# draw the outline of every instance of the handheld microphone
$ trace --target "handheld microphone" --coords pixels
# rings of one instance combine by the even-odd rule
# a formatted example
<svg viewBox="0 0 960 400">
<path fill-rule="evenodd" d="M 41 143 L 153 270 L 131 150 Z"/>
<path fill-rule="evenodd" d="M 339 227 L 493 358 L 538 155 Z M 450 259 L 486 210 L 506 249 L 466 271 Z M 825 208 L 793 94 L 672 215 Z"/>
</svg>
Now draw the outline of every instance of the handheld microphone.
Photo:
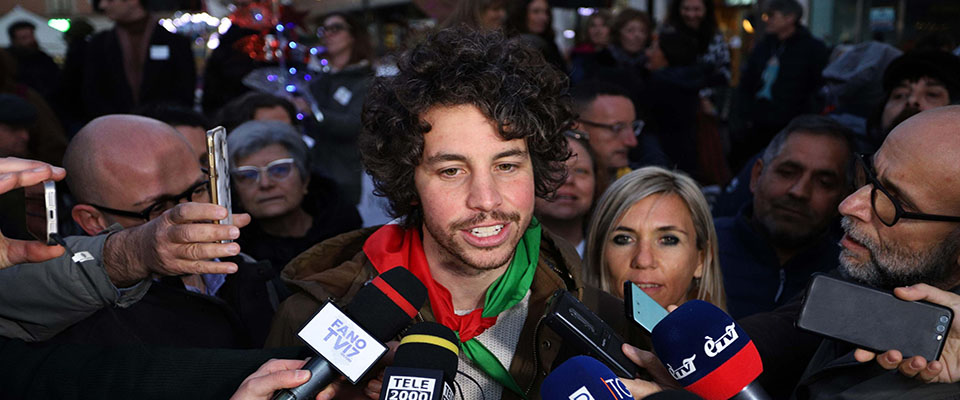
<svg viewBox="0 0 960 400">
<path fill-rule="evenodd" d="M 616 400 L 633 399 L 632 395 L 616 374 L 601 362 L 589 356 L 576 356 L 567 360 L 551 372 L 544 380 L 540 388 L 541 398 L 545 400 L 592 400 L 605 399 Z"/>
<path fill-rule="evenodd" d="M 379 400 L 398 399 L 431 400 L 452 400 L 454 395 L 452 387 L 457 371 L 459 359 L 458 355 L 457 338 L 453 331 L 439 323 L 431 322 L 421 322 L 410 327 L 402 339 L 394 357 L 393 365 L 386 368 L 383 379 L 383 388 Z"/>
<path fill-rule="evenodd" d="M 711 304 L 700 300 L 693 300 L 687 302 L 666 316 L 651 332 L 654 349 L 673 377 L 687 390 L 708 400 L 724 400 L 733 398 L 741 400 L 751 399 L 755 400 L 770 399 L 755 380 L 763 370 L 761 359 L 753 342 L 729 315 Z"/>
<path fill-rule="evenodd" d="M 295 388 L 278 391 L 272 399 L 277 400 L 312 399 L 321 390 L 342 374 L 355 384 L 375 364 L 386 351 L 386 347 L 381 343 L 397 335 L 419 311 L 426 299 L 426 288 L 416 277 L 405 268 L 395 267 L 379 275 L 359 290 L 343 313 L 331 302 L 326 303 L 298 334 L 319 355 L 311 359 L 302 369 L 311 371 L 310 380 Z"/>
</svg>

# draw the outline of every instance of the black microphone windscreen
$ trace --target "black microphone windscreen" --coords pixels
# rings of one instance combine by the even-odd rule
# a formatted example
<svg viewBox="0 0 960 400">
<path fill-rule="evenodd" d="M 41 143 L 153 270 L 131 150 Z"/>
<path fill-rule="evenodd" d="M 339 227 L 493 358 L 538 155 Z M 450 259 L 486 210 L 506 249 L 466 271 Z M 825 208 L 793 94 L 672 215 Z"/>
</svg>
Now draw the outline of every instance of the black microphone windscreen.
<svg viewBox="0 0 960 400">
<path fill-rule="evenodd" d="M 399 367 L 431 369 L 443 371 L 445 381 L 449 383 L 453 382 L 457 371 L 459 350 L 457 337 L 452 330 L 441 324 L 434 322 L 421 322 L 410 327 L 406 332 L 395 354 L 393 365 Z"/>
<path fill-rule="evenodd" d="M 427 294 L 425 286 L 410 272 L 406 269 L 401 267 L 395 267 L 380 274 L 370 283 L 361 288 L 353 299 L 346 307 L 345 312 L 357 323 L 378 340 L 382 342 L 389 340 L 405 327 L 416 314 L 425 302 Z"/>
</svg>

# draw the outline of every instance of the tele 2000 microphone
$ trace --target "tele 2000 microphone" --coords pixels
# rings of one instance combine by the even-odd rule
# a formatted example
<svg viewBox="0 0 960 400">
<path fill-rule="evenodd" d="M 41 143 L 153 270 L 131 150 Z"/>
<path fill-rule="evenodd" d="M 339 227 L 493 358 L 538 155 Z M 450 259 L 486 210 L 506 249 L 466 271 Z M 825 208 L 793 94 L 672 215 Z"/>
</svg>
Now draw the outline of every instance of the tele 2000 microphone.
<svg viewBox="0 0 960 400">
<path fill-rule="evenodd" d="M 311 376 L 309 381 L 295 388 L 282 390 L 277 393 L 273 400 L 312 399 L 321 390 L 342 374 L 355 384 L 380 358 L 386 351 L 386 347 L 381 343 L 397 335 L 419 311 L 426 298 L 426 288 L 414 275 L 404 268 L 396 267 L 381 274 L 359 290 L 344 313 L 331 302 L 326 303 L 298 334 L 319 356 L 312 358 L 302 369 L 311 370 Z"/>
<path fill-rule="evenodd" d="M 409 328 L 396 352 L 392 366 L 387 367 L 384 374 L 380 400 L 452 400 L 454 393 L 451 388 L 457 372 L 459 349 L 456 344 L 458 340 L 453 331 L 439 323 L 431 322 L 421 322 Z"/>
<path fill-rule="evenodd" d="M 769 399 L 767 395 L 755 380 L 762 371 L 762 363 L 756 348 L 744 331 L 726 313 L 709 303 L 699 300 L 693 300 L 685 303 L 669 314 L 655 326 L 652 332 L 653 346 L 658 356 L 673 377 L 687 390 L 708 400 L 747 399 Z"/>
<path fill-rule="evenodd" d="M 618 400 L 633 399 L 632 395 L 626 387 L 620 380 L 609 368 L 599 361 L 589 356 L 575 356 L 564 362 L 546 377 L 539 390 L 543 400 Z"/>
</svg>

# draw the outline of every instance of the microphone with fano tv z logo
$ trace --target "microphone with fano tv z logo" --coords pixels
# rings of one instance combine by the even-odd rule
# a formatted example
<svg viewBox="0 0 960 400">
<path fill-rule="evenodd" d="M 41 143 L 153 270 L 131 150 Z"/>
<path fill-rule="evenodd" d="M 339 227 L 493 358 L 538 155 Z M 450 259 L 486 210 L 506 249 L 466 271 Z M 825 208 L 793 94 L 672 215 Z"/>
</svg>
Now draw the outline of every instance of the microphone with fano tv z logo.
<svg viewBox="0 0 960 400">
<path fill-rule="evenodd" d="M 439 323 L 431 322 L 422 322 L 409 327 L 395 354 L 393 364 L 385 369 L 380 400 L 450 400 L 454 399 L 453 382 L 457 373 L 459 348 L 457 346 L 458 340 L 453 331 Z"/>
<path fill-rule="evenodd" d="M 331 302 L 326 303 L 298 334 L 319 355 L 311 359 L 302 369 L 311 371 L 310 380 L 295 388 L 278 391 L 273 400 L 313 399 L 318 392 L 342 375 L 355 385 L 388 349 L 382 343 L 397 335 L 419 311 L 425 301 L 427 294 L 425 286 L 411 273 L 403 267 L 395 267 L 379 275 L 359 290 L 350 304 L 342 311 Z"/>
<path fill-rule="evenodd" d="M 545 400 L 620 400 L 633 399 L 632 395 L 623 383 L 612 370 L 599 361 L 591 357 L 582 355 L 570 358 L 555 369 L 544 380 L 540 388 L 541 398 Z"/>
<path fill-rule="evenodd" d="M 699 300 L 691 300 L 678 307 L 655 326 L 652 332 L 652 340 L 655 351 L 670 373 L 685 389 L 708 400 L 726 400 L 731 398 L 741 400 L 766 400 L 770 398 L 755 380 L 763 370 L 761 359 L 753 342 L 729 315 L 710 303 Z"/>
</svg>

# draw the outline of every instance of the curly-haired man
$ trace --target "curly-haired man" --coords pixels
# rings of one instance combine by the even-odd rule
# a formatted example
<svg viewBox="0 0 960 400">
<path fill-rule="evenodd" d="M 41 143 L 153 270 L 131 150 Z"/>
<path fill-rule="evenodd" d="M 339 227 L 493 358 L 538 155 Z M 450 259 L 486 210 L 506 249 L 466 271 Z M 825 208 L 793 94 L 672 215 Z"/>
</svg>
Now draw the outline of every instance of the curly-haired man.
<svg viewBox="0 0 960 400">
<path fill-rule="evenodd" d="M 369 93 L 363 115 L 364 127 L 360 142 L 362 158 L 380 194 L 389 199 L 395 221 L 385 226 L 345 234 L 308 249 L 285 268 L 283 276 L 299 290 L 278 310 L 269 345 L 299 344 L 294 333 L 328 297 L 344 302 L 375 274 L 395 266 L 398 260 L 428 286 L 428 301 L 419 314 L 426 320 L 435 320 L 458 332 L 462 349 L 459 369 L 470 377 L 456 376 L 466 397 L 487 399 L 535 397 L 541 381 L 557 357 L 560 338 L 546 331 L 534 334 L 549 297 L 558 289 L 579 289 L 579 261 L 573 247 L 545 231 L 533 217 L 534 197 L 550 195 L 565 179 L 564 160 L 570 156 L 562 131 L 571 125 L 574 115 L 566 90 L 566 78 L 547 65 L 538 53 L 497 33 L 454 29 L 439 31 L 400 57 L 398 75 L 377 80 Z"/>
</svg>

